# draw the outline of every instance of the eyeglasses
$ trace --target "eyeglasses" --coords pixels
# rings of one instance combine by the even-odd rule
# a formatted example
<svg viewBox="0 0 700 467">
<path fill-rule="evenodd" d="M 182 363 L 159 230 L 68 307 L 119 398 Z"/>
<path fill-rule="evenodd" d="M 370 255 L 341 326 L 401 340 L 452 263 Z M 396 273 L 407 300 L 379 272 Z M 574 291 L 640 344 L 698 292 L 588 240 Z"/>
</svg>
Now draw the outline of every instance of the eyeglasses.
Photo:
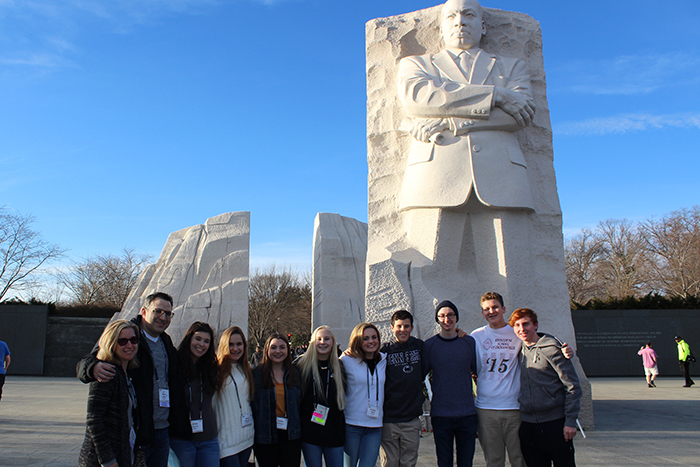
<svg viewBox="0 0 700 467">
<path fill-rule="evenodd" d="M 166 318 L 173 318 L 171 317 L 175 314 L 172 311 L 159 309 L 157 308 L 155 308 L 151 310 L 155 315 L 159 315 L 163 314 Z"/>
<path fill-rule="evenodd" d="M 446 314 L 439 314 L 437 315 L 438 319 L 443 320 L 448 319 L 452 319 L 456 318 L 456 315 L 453 313 L 450 313 Z"/>
<path fill-rule="evenodd" d="M 126 346 L 128 344 L 126 343 L 131 343 L 133 345 L 137 345 L 139 341 L 139 337 L 137 336 L 133 336 L 130 338 L 121 338 L 117 339 L 117 344 L 122 347 Z"/>
</svg>

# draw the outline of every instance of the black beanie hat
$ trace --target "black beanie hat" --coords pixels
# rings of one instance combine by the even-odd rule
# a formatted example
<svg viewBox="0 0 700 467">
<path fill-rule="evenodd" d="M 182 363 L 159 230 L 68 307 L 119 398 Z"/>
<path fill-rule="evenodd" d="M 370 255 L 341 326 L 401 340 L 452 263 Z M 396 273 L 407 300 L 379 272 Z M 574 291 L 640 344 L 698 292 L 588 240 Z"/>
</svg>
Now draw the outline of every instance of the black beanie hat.
<svg viewBox="0 0 700 467">
<path fill-rule="evenodd" d="M 455 313 L 456 317 L 456 320 L 459 321 L 459 313 L 457 307 L 451 301 L 447 300 L 442 300 L 437 306 L 435 310 L 435 321 L 439 323 L 439 321 L 437 315 L 439 310 L 445 307 L 451 308 Z"/>
</svg>

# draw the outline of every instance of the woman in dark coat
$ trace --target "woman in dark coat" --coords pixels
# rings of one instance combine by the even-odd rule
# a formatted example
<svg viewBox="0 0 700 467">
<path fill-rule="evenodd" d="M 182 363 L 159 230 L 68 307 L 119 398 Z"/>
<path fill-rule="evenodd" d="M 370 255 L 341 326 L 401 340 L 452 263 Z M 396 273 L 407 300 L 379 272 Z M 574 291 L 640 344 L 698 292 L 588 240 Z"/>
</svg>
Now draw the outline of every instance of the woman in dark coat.
<svg viewBox="0 0 700 467">
<path fill-rule="evenodd" d="M 78 463 L 78 467 L 129 467 L 133 465 L 134 455 L 133 444 L 135 440 L 135 435 L 133 415 L 136 404 L 136 397 L 126 370 L 137 366 L 136 355 L 138 349 L 139 331 L 136 325 L 126 320 L 117 320 L 107 325 L 98 342 L 99 349 L 97 356 L 98 360 L 114 363 L 116 368 L 116 376 L 106 383 L 94 382 L 90 383 L 87 408 L 86 432 Z"/>
</svg>

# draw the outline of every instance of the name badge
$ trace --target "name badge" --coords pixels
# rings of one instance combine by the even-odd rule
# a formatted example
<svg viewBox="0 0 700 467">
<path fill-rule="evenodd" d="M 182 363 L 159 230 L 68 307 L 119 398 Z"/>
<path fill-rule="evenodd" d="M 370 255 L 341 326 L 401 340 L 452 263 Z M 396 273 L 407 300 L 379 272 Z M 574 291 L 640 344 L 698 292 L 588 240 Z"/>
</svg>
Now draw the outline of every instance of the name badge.
<svg viewBox="0 0 700 467">
<path fill-rule="evenodd" d="M 312 414 L 311 421 L 320 425 L 324 426 L 327 420 L 328 412 L 329 412 L 329 408 L 320 404 L 316 404 L 315 408 Z"/>
<path fill-rule="evenodd" d="M 169 389 L 159 389 L 159 403 L 160 407 L 170 407 L 169 393 Z"/>
<path fill-rule="evenodd" d="M 193 434 L 194 433 L 201 433 L 204 431 L 203 428 L 203 421 L 202 419 L 198 419 L 196 420 L 190 420 L 191 425 Z"/>
<path fill-rule="evenodd" d="M 371 418 L 378 418 L 379 416 L 379 408 L 376 406 L 368 406 L 367 412 L 367 416 Z"/>
<path fill-rule="evenodd" d="M 242 414 L 242 427 L 245 427 L 253 424 L 253 418 L 251 413 L 246 413 L 248 414 Z"/>
<path fill-rule="evenodd" d="M 277 429 L 283 430 L 287 430 L 288 423 L 288 419 L 284 417 L 277 417 L 276 420 L 276 425 Z"/>
</svg>

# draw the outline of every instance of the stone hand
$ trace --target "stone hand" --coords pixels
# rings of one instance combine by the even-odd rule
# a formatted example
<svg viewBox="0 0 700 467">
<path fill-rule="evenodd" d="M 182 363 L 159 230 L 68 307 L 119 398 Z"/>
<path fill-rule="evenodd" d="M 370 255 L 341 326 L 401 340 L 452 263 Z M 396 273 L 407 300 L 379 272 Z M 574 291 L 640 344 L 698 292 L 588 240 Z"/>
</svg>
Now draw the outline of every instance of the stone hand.
<svg viewBox="0 0 700 467">
<path fill-rule="evenodd" d="M 441 131 L 449 129 L 449 123 L 443 119 L 424 119 L 414 123 L 411 132 L 412 136 L 417 140 L 426 143 L 430 142 L 432 136 L 441 132 Z"/>
<path fill-rule="evenodd" d="M 516 92 L 499 87 L 494 87 L 495 101 L 495 105 L 499 107 L 514 118 L 521 127 L 526 127 L 531 123 L 535 113 L 535 107 L 533 101 L 529 97 Z"/>
<path fill-rule="evenodd" d="M 115 369 L 114 365 L 108 363 L 102 362 L 98 362 L 93 368 L 93 375 L 96 380 L 103 383 L 111 380 L 115 375 Z"/>
</svg>

